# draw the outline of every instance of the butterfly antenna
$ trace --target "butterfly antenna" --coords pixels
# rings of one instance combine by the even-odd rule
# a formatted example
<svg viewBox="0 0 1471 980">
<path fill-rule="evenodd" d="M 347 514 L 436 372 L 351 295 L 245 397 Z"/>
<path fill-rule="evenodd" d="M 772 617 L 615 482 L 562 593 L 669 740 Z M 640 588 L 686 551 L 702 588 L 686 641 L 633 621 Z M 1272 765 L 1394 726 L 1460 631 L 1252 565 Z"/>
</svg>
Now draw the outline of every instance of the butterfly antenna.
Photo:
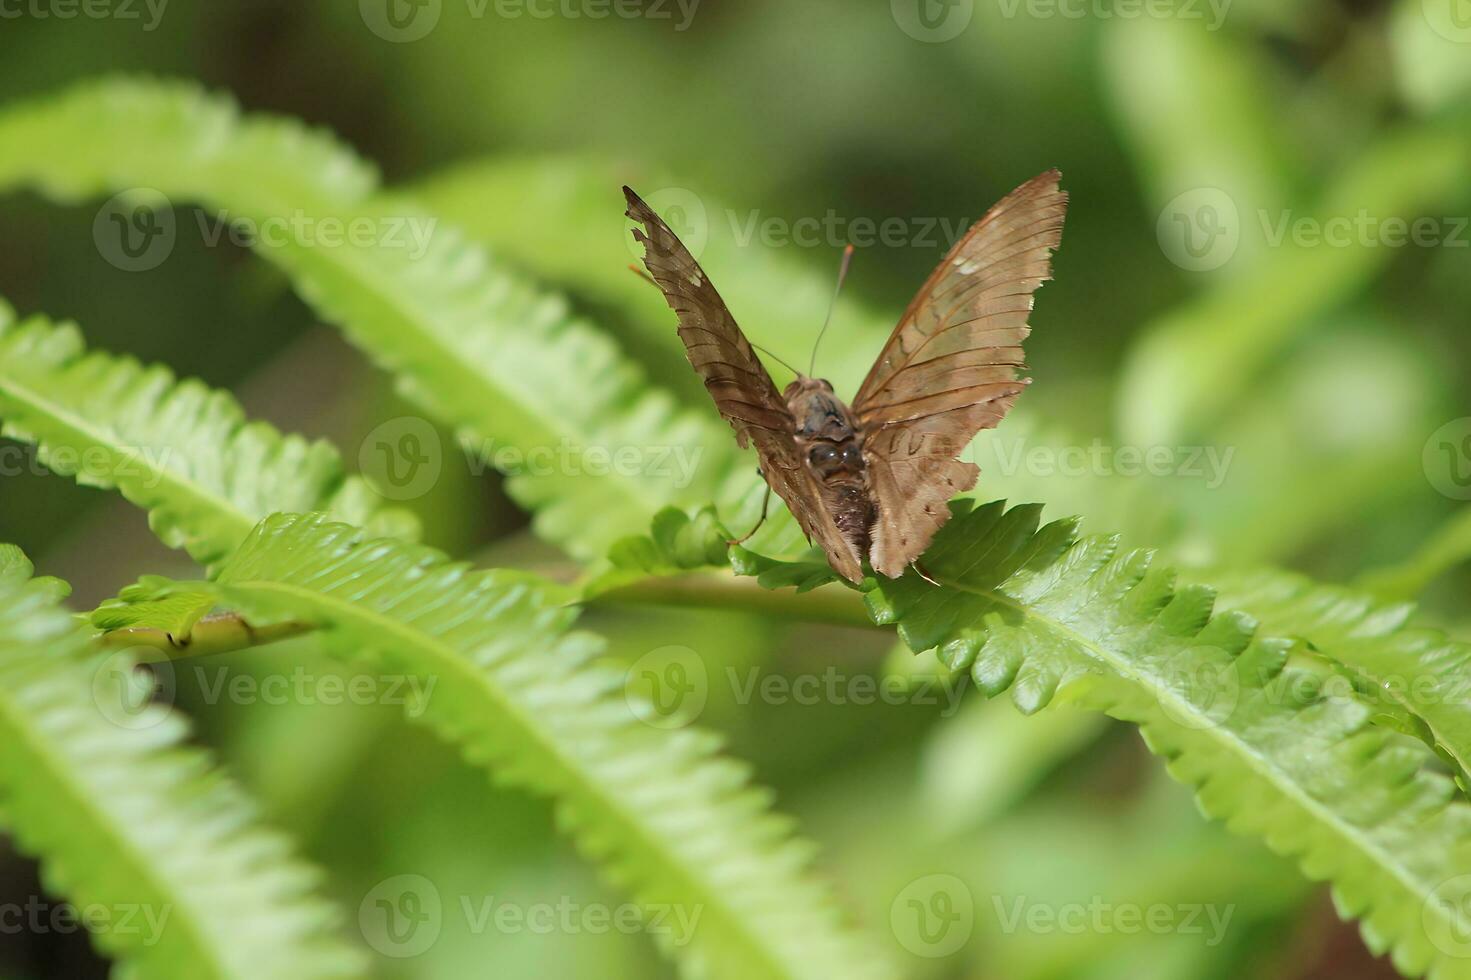
<svg viewBox="0 0 1471 980">
<path fill-rule="evenodd" d="M 799 375 L 802 373 L 789 364 L 783 359 L 768 349 L 748 340 L 752 347 L 766 354 L 791 371 L 795 375 Z"/>
<path fill-rule="evenodd" d="M 813 346 L 808 373 L 810 377 L 815 371 L 815 362 L 818 346 L 830 322 L 835 305 L 848 271 L 850 263 L 855 247 L 850 243 L 844 249 L 837 280 L 828 311 Z"/>
<path fill-rule="evenodd" d="M 766 354 L 791 371 L 795 375 L 800 375 L 799 371 L 769 350 L 752 342 L 752 347 Z M 658 284 L 647 272 L 630 263 L 628 269 L 642 279 L 655 287 L 660 288 Z"/>
</svg>

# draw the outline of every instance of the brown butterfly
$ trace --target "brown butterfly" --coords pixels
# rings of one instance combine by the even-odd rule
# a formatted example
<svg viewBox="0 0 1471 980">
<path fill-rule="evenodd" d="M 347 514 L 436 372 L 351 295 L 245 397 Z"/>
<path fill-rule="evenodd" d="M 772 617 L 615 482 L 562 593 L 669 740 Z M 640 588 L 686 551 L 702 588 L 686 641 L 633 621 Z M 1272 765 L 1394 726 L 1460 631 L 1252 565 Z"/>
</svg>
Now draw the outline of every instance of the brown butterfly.
<svg viewBox="0 0 1471 980">
<path fill-rule="evenodd" d="M 862 582 L 865 556 L 877 572 L 896 579 L 921 555 L 950 514 L 947 501 L 977 484 L 979 467 L 956 458 L 981 429 L 997 426 L 1026 384 L 1022 347 L 1035 290 L 1050 277 L 1050 255 L 1059 246 L 1068 195 L 1059 189 L 1060 174 L 1055 168 L 1025 183 L 1002 199 L 954 245 L 910 303 L 849 407 L 836 397 L 829 382 L 800 374 L 780 394 L 710 280 L 666 223 L 626 186 L 627 216 L 644 226 L 632 234 L 645 245 L 644 265 L 676 314 L 687 354 L 743 448 L 754 442 L 765 481 L 786 503 L 808 538 L 818 542 L 835 571 L 854 583 Z"/>
</svg>

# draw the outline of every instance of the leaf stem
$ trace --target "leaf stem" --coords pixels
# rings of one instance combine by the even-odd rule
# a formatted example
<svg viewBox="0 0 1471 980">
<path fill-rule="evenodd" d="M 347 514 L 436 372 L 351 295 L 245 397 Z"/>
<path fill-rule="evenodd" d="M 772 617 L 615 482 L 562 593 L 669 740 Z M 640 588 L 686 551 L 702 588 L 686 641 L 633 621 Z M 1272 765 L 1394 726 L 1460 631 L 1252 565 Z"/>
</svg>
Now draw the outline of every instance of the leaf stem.
<svg viewBox="0 0 1471 980">
<path fill-rule="evenodd" d="M 715 609 L 756 613 L 805 622 L 878 629 L 868 615 L 860 594 L 840 585 L 826 585 L 801 595 L 791 589 L 771 590 L 761 587 L 755 578 L 736 576 L 728 570 L 694 572 L 676 576 L 654 576 L 580 600 L 587 606 L 632 604 Z"/>
<path fill-rule="evenodd" d="M 145 648 L 163 655 L 157 658 L 171 660 L 230 652 L 268 644 L 305 634 L 313 629 L 310 625 L 298 622 L 288 622 L 254 627 L 238 614 L 232 612 L 210 613 L 201 618 L 188 633 L 177 637 L 169 631 L 154 627 L 127 627 L 101 633 L 97 639 L 105 646 L 117 648 Z"/>
</svg>

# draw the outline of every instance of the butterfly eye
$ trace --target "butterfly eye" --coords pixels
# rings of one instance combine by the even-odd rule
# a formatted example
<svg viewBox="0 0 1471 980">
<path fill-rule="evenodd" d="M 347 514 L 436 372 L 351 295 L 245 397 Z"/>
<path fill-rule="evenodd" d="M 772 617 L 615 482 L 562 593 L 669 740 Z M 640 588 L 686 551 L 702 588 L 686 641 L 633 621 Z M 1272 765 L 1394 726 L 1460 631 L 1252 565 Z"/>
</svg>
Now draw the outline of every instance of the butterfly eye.
<svg viewBox="0 0 1471 980">
<path fill-rule="evenodd" d="M 809 453 L 809 461 L 816 466 L 822 466 L 836 461 L 840 456 L 840 452 L 836 447 L 826 444 L 821 444 L 813 447 Z"/>
<path fill-rule="evenodd" d="M 861 463 L 861 452 L 856 444 L 850 443 L 843 448 L 842 453 L 843 462 L 848 465 L 857 465 Z"/>
</svg>

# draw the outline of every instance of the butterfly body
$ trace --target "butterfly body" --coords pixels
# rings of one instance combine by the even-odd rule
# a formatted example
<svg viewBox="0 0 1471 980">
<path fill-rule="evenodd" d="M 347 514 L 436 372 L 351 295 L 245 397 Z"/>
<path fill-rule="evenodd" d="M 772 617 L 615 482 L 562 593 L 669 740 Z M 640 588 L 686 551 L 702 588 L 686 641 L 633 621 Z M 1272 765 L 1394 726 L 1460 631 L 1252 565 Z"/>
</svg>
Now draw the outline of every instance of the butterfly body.
<svg viewBox="0 0 1471 980">
<path fill-rule="evenodd" d="M 836 527 L 858 557 L 868 552 L 875 511 L 868 487 L 862 436 L 851 409 L 834 394 L 831 384 L 826 380 L 800 376 L 786 387 L 782 395 L 794 424 L 793 439 Z"/>
<path fill-rule="evenodd" d="M 850 405 L 840 400 L 827 381 L 800 375 L 780 392 L 706 274 L 665 222 L 626 186 L 627 215 L 643 226 L 632 233 L 644 246 L 645 267 L 679 320 L 678 332 L 689 358 L 743 448 L 754 444 L 767 486 L 783 500 L 809 540 L 817 542 L 836 571 L 851 582 L 862 583 L 865 560 L 879 574 L 897 579 L 924 551 L 949 516 L 948 500 L 975 487 L 980 468 L 958 458 L 980 430 L 997 426 L 1026 385 L 1022 352 L 1035 289 L 1051 277 L 1050 255 L 1060 242 L 1067 199 L 1054 169 L 1023 184 L 991 208 L 950 250 L 906 309 Z"/>
</svg>

